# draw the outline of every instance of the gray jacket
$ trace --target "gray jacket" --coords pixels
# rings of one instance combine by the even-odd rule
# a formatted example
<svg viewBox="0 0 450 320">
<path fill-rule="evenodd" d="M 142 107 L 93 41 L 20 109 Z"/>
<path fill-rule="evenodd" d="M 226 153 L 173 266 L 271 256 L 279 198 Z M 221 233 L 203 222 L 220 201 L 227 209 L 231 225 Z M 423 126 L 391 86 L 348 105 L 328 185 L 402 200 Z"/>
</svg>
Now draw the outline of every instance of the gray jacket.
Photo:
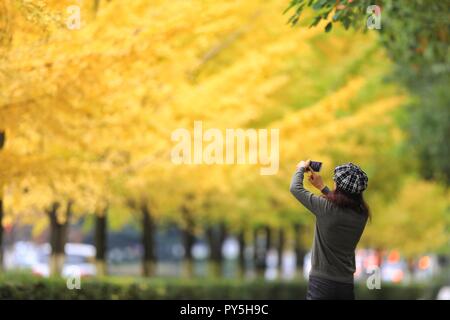
<svg viewBox="0 0 450 320">
<path fill-rule="evenodd" d="M 318 196 L 305 189 L 303 185 L 304 172 L 304 168 L 299 168 L 295 173 L 292 179 L 290 190 L 297 200 L 302 203 L 305 207 L 315 215 L 316 219 L 315 230 L 311 261 L 312 267 L 310 275 L 345 283 L 353 283 L 353 275 L 355 271 L 355 249 L 359 241 L 365 227 L 367 221 L 367 217 L 353 210 L 340 208 L 322 196 Z M 328 192 L 328 188 L 325 187 L 324 193 Z"/>
</svg>

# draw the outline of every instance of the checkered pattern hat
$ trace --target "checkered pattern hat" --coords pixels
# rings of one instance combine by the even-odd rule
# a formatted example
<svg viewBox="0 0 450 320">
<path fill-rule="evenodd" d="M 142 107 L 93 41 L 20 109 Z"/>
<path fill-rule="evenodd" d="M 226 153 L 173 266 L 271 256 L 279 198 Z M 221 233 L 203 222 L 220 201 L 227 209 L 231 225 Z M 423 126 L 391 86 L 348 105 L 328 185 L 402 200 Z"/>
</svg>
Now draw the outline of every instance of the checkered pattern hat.
<svg viewBox="0 0 450 320">
<path fill-rule="evenodd" d="M 348 163 L 335 167 L 333 179 L 336 183 L 337 187 L 342 190 L 351 193 L 360 193 L 366 189 L 368 185 L 368 178 L 365 172 L 358 166 L 351 163 Z"/>
</svg>

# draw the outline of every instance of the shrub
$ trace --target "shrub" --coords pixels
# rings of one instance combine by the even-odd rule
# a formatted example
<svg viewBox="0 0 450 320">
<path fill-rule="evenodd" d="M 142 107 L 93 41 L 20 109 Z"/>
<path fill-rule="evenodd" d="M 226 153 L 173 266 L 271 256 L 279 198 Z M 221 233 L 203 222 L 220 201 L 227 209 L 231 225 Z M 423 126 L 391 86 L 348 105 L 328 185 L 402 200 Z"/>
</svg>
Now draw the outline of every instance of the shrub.
<svg viewBox="0 0 450 320">
<path fill-rule="evenodd" d="M 195 279 L 171 279 L 157 278 L 153 279 L 109 277 L 101 278 L 81 279 L 81 289 L 68 290 L 66 284 L 66 280 L 61 278 L 41 278 L 23 274 L 2 274 L 0 278 L 0 299 L 133 299 L 260 299 L 305 299 L 307 287 L 306 282 L 298 280 L 292 281 L 280 281 L 212 279 L 199 278 Z M 381 290 L 369 290 L 362 284 L 355 287 L 357 299 L 419 299 L 426 298 L 427 287 L 419 285 L 391 285 L 383 284 Z"/>
</svg>

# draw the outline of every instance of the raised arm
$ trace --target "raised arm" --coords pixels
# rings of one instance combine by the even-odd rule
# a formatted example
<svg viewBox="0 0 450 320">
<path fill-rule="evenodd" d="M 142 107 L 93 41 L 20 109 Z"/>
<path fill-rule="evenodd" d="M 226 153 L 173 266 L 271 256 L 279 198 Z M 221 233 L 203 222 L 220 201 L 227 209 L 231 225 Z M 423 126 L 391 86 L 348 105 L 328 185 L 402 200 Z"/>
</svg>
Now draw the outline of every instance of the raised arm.
<svg viewBox="0 0 450 320">
<path fill-rule="evenodd" d="M 310 211 L 317 216 L 325 214 L 329 209 L 331 205 L 329 201 L 322 197 L 317 196 L 312 193 L 304 188 L 303 182 L 305 167 L 299 166 L 293 176 L 290 187 L 290 191 L 298 201 L 304 205 Z M 323 194 L 329 192 L 329 189 L 325 186 L 322 190 Z"/>
</svg>

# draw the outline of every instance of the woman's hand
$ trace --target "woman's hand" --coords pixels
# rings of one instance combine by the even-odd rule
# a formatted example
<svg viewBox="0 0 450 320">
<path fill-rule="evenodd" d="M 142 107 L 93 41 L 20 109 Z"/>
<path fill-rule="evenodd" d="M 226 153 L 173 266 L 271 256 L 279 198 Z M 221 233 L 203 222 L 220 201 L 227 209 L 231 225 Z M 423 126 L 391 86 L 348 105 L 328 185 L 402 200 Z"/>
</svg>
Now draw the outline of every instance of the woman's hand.
<svg viewBox="0 0 450 320">
<path fill-rule="evenodd" d="M 311 174 L 308 179 L 311 184 L 316 188 L 321 191 L 322 191 L 325 186 L 323 182 L 322 177 L 317 173 L 311 170 Z"/>
<path fill-rule="evenodd" d="M 309 168 L 310 162 L 310 160 L 303 160 L 299 162 L 296 167 L 297 169 L 301 167 L 305 168 L 305 169 Z"/>
</svg>

